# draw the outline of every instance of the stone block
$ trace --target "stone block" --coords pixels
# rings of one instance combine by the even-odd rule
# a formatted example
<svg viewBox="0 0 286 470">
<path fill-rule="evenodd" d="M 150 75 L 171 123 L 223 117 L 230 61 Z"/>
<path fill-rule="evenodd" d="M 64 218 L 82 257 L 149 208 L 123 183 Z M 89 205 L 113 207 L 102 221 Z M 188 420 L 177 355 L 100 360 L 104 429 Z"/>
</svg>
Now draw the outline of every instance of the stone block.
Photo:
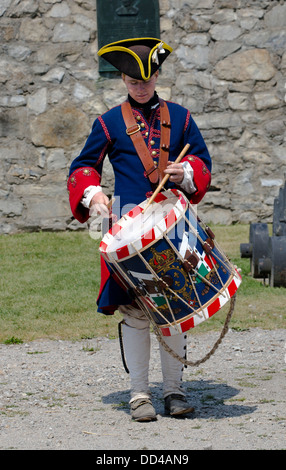
<svg viewBox="0 0 286 470">
<path fill-rule="evenodd" d="M 271 61 L 271 57 L 269 51 L 265 49 L 252 49 L 247 51 L 237 52 L 224 59 L 217 64 L 215 68 L 215 74 L 221 79 L 237 81 L 252 80 L 257 80 L 266 81 L 271 79 L 276 74 L 276 70 Z"/>
<path fill-rule="evenodd" d="M 90 124 L 86 115 L 74 106 L 70 105 L 63 106 L 57 106 L 34 118 L 30 121 L 31 139 L 35 146 L 55 147 L 69 147 L 84 139 L 90 130 Z"/>
<path fill-rule="evenodd" d="M 90 32 L 82 26 L 78 24 L 70 24 L 61 22 L 61 23 L 56 24 L 53 34 L 52 41 L 56 43 L 59 42 L 80 42 L 89 41 L 90 37 Z"/>
</svg>

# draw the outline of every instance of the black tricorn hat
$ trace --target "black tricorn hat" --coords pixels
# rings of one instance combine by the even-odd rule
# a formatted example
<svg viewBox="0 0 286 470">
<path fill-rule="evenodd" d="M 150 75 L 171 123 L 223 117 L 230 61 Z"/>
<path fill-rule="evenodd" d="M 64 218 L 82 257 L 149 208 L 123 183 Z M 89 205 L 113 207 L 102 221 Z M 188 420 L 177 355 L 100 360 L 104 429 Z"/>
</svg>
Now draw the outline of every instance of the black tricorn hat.
<svg viewBox="0 0 286 470">
<path fill-rule="evenodd" d="M 135 79 L 147 81 L 156 72 L 167 57 L 172 52 L 172 48 L 159 39 L 153 38 L 132 38 L 111 43 L 102 47 L 98 52 L 98 55 L 101 56 L 115 67 L 119 71 Z"/>
</svg>

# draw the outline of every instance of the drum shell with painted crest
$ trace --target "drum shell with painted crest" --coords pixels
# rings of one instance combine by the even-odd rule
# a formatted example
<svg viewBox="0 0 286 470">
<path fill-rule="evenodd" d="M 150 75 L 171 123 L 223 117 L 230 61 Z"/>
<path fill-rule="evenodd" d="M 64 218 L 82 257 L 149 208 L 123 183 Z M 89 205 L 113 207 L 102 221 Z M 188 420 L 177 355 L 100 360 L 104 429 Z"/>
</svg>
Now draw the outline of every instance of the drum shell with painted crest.
<svg viewBox="0 0 286 470">
<path fill-rule="evenodd" d="M 198 220 L 195 209 L 180 191 L 173 189 L 158 194 L 153 203 L 144 211 L 147 201 L 141 203 L 121 218 L 102 239 L 99 249 L 105 260 L 124 282 L 126 286 L 138 296 L 165 337 L 186 331 L 212 316 L 236 293 L 241 281 L 241 277 L 214 240 L 214 234 Z"/>
</svg>

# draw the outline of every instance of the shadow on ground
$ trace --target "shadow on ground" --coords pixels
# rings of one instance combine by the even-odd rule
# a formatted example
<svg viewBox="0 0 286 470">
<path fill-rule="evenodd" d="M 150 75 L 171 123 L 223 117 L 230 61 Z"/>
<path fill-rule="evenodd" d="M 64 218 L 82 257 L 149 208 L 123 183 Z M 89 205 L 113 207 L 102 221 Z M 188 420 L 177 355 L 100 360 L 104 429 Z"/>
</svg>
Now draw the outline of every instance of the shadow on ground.
<svg viewBox="0 0 286 470">
<path fill-rule="evenodd" d="M 248 406 L 236 403 L 226 403 L 231 399 L 235 400 L 235 396 L 241 391 L 224 383 L 218 384 L 209 380 L 199 380 L 197 381 L 185 381 L 184 384 L 188 402 L 195 408 L 195 412 L 189 415 L 190 419 L 198 418 L 201 419 L 221 419 L 246 415 L 253 413 L 258 408 L 255 406 Z M 128 389 L 123 391 L 113 392 L 102 397 L 102 403 L 112 405 L 114 409 L 120 412 L 124 412 L 129 414 L 129 405 L 130 393 Z M 158 382 L 153 382 L 150 387 L 153 404 L 158 414 L 164 415 L 164 404 L 162 388 L 162 384 Z"/>
</svg>

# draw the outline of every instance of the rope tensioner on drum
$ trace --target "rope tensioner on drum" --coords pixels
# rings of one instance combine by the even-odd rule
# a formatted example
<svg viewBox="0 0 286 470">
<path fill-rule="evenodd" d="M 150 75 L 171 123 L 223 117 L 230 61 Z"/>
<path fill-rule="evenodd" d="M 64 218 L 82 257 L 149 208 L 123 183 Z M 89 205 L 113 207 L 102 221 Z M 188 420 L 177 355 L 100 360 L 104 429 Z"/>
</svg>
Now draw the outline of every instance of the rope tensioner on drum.
<svg viewBox="0 0 286 470">
<path fill-rule="evenodd" d="M 180 362 L 185 366 L 198 366 L 203 363 L 207 361 L 216 351 L 227 333 L 229 328 L 229 324 L 234 311 L 235 304 L 236 298 L 235 294 L 230 300 L 230 307 L 227 315 L 225 321 L 223 328 L 219 337 L 210 350 L 205 356 L 200 359 L 193 361 L 186 359 L 186 357 L 181 357 L 174 352 L 165 342 L 160 331 L 160 329 L 151 316 L 149 316 L 149 312 L 146 314 L 152 323 L 152 325 L 154 328 L 154 332 L 158 340 L 162 345 L 166 351 Z"/>
</svg>

